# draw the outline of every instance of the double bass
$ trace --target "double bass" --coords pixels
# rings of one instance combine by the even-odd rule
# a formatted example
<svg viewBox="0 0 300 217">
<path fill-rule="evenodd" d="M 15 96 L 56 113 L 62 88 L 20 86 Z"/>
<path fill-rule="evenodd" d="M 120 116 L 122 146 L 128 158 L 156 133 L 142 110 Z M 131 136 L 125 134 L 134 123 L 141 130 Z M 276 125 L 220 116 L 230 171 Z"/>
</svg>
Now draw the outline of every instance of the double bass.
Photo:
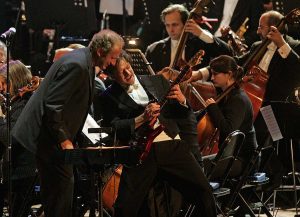
<svg viewBox="0 0 300 217">
<path fill-rule="evenodd" d="M 258 113 L 261 106 L 265 91 L 266 84 L 268 80 L 268 74 L 262 70 L 257 66 L 259 62 L 265 53 L 268 46 L 271 42 L 268 38 L 262 41 L 261 45 L 256 48 L 243 65 L 244 70 L 246 71 L 245 76 L 239 81 L 237 81 L 235 85 L 239 83 L 240 87 L 244 89 L 251 101 L 253 106 L 253 117 L 255 121 L 255 119 Z M 215 128 L 211 122 L 208 115 L 203 115 L 203 118 L 199 121 L 198 126 L 198 141 L 200 145 L 200 149 L 203 155 L 209 154 L 216 151 L 216 147 L 212 152 L 211 150 L 217 142 L 218 134 L 218 129 Z M 295 20 L 299 20 L 300 14 L 300 7 L 293 10 L 283 18 L 281 20 L 277 26 L 277 29 L 280 31 L 284 28 L 285 24 L 294 22 Z M 224 93 L 215 100 L 218 102 L 226 95 L 227 91 L 229 91 L 235 86 L 231 86 L 223 92 Z"/>
<path fill-rule="evenodd" d="M 185 65 L 185 61 L 182 58 L 183 53 L 185 46 L 185 45 L 190 34 L 190 33 L 183 31 L 182 32 L 175 53 L 174 59 L 170 66 L 171 68 L 175 69 L 179 69 L 183 65 Z M 202 21 L 202 13 L 206 10 L 206 6 L 210 3 L 211 0 L 199 0 L 195 2 L 195 3 L 192 10 L 191 10 L 187 20 L 192 19 L 196 21 L 198 23 Z M 215 97 L 216 93 L 215 89 L 212 83 L 208 82 L 193 82 L 192 85 L 195 89 L 193 90 L 196 90 L 196 95 L 198 91 L 199 92 L 206 98 Z M 184 81 L 180 86 L 183 93 L 188 100 L 192 108 L 196 111 L 204 108 L 202 104 L 201 106 L 198 102 L 197 97 L 194 92 L 189 87 Z M 163 75 L 168 79 L 170 79 L 170 75 L 168 76 L 167 76 Z"/>
<path fill-rule="evenodd" d="M 248 76 L 248 82 L 243 82 L 242 87 L 249 97 L 253 105 L 254 115 L 254 121 L 256 117 L 262 104 L 263 98 L 264 97 L 266 84 L 268 80 L 268 74 L 261 69 L 258 65 L 260 61 L 266 52 L 269 44 L 271 43 L 271 39 L 266 38 L 262 42 L 251 54 L 242 66 L 246 72 L 246 76 Z M 300 8 L 295 8 L 280 20 L 276 27 L 281 33 L 287 23 L 294 23 L 295 21 L 299 21 L 300 15 Z"/>
</svg>

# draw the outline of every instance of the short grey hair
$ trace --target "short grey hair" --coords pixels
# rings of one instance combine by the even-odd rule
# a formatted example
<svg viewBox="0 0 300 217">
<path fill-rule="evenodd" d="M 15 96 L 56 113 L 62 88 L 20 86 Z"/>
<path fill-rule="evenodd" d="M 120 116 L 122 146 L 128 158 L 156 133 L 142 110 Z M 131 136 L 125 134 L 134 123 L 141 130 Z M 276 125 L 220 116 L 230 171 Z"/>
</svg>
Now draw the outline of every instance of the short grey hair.
<svg viewBox="0 0 300 217">
<path fill-rule="evenodd" d="M 104 54 L 105 55 L 106 55 L 112 50 L 114 46 L 118 45 L 121 47 L 125 46 L 124 45 L 124 41 L 122 37 L 118 34 L 115 32 L 111 30 L 105 29 L 106 30 L 102 30 L 94 35 L 89 45 L 89 47 L 93 55 L 95 55 L 98 49 L 101 48 Z"/>
<path fill-rule="evenodd" d="M 267 23 L 268 23 L 269 26 L 277 26 L 281 20 L 284 16 L 280 13 L 276 11 L 272 10 L 267 12 L 266 12 L 262 14 L 262 16 L 266 16 L 268 19 Z"/>
</svg>

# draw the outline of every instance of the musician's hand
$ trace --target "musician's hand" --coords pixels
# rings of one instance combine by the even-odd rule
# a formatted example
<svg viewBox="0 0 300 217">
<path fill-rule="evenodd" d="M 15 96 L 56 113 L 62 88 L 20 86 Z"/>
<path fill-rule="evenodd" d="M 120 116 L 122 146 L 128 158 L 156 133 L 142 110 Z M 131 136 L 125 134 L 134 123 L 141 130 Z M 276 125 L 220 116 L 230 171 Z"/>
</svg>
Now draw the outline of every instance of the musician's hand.
<svg viewBox="0 0 300 217">
<path fill-rule="evenodd" d="M 200 80 L 204 79 L 203 78 L 202 73 L 199 71 L 192 71 L 192 73 L 191 77 L 185 82 L 189 83 L 194 82 Z"/>
<path fill-rule="evenodd" d="M 166 97 L 169 99 L 176 99 L 180 104 L 184 104 L 186 102 L 186 98 L 185 97 L 181 91 L 181 90 L 178 84 L 176 85 L 174 85 L 171 90 L 168 96 Z"/>
<path fill-rule="evenodd" d="M 146 106 L 144 113 L 144 118 L 146 121 L 151 120 L 154 118 L 157 118 L 160 114 L 160 105 L 157 103 L 150 103 L 150 104 Z"/>
<path fill-rule="evenodd" d="M 212 98 L 210 98 L 206 100 L 207 107 L 208 106 L 211 104 L 212 104 L 216 103 L 214 99 Z"/>
<path fill-rule="evenodd" d="M 278 29 L 274 26 L 270 26 L 270 30 L 268 34 L 267 33 L 267 38 L 274 42 L 275 45 L 279 48 L 281 47 L 286 43 L 283 37 L 283 36 Z"/>
<path fill-rule="evenodd" d="M 231 29 L 229 26 L 223 27 L 225 26 L 221 27 L 220 31 L 222 35 L 222 37 L 223 37 L 227 36 L 229 32 Z"/>
<path fill-rule="evenodd" d="M 60 143 L 62 150 L 69 149 L 74 149 L 74 147 L 71 141 L 70 140 L 66 140 Z"/>
<path fill-rule="evenodd" d="M 185 25 L 185 32 L 187 32 L 191 33 L 197 37 L 199 37 L 201 34 L 203 30 L 202 29 L 193 19 L 189 19 L 189 21 L 188 19 Z"/>
<path fill-rule="evenodd" d="M 174 81 L 177 77 L 179 73 L 178 71 L 173 69 L 169 67 L 166 67 L 164 68 L 156 74 L 160 74 L 164 76 L 166 80 L 170 81 Z"/>
</svg>

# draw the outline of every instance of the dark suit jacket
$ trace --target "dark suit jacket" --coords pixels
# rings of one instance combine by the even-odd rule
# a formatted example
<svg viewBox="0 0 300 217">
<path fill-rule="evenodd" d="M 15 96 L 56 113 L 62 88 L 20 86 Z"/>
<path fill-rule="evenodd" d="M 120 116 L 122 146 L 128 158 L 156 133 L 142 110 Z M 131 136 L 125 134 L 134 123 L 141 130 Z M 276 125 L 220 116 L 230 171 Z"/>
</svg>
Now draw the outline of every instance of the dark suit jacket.
<svg viewBox="0 0 300 217">
<path fill-rule="evenodd" d="M 14 138 L 26 148 L 40 156 L 49 159 L 49 155 L 53 150 L 60 147 L 59 143 L 67 139 L 74 141 L 76 136 L 80 131 L 86 118 L 93 97 L 94 79 L 94 69 L 92 65 L 92 57 L 88 48 L 84 48 L 72 52 L 64 56 L 52 65 L 40 86 L 31 98 L 25 107 L 14 128 L 12 134 Z"/>
<path fill-rule="evenodd" d="M 276 51 L 270 63 L 268 70 L 269 78 L 266 85 L 266 89 L 264 97 L 264 102 L 268 101 L 273 100 L 285 101 L 293 92 L 294 88 L 299 87 L 300 85 L 300 72 L 299 74 L 300 66 L 300 41 L 295 40 L 288 36 L 286 36 L 286 40 L 292 49 L 291 53 L 290 53 L 286 59 L 282 58 L 278 52 Z M 261 43 L 261 41 L 253 44 L 250 51 L 245 55 L 238 60 L 241 65 L 249 56 L 251 52 L 257 48 Z"/>
<path fill-rule="evenodd" d="M 226 54 L 231 55 L 230 50 L 227 44 L 223 41 L 217 38 L 214 38 L 214 43 L 208 45 L 198 38 L 190 36 L 186 42 L 185 53 L 185 58 L 187 61 L 201 49 L 205 51 L 205 54 L 202 61 L 201 66 L 207 66 L 211 58 L 215 57 L 221 54 Z M 159 70 L 170 65 L 171 51 L 171 40 L 169 37 L 162 40 L 153 43 L 153 44 L 149 45 L 147 49 L 145 54 L 148 61 L 152 63 L 152 67 L 155 72 L 161 71 Z"/>
<path fill-rule="evenodd" d="M 251 44 L 259 39 L 256 33 L 259 22 L 260 15 L 263 13 L 263 5 L 261 0 L 239 0 L 234 11 L 230 24 L 231 29 L 236 32 L 248 16 L 249 20 L 247 24 L 249 27 L 244 36 L 246 41 L 248 45 L 253 45 Z M 208 6 L 210 9 L 207 14 L 203 14 L 209 18 L 216 18 L 220 21 L 210 24 L 214 27 L 210 31 L 214 33 L 218 28 L 222 18 L 224 5 L 224 0 L 215 0 L 215 5 L 209 4 Z"/>
</svg>

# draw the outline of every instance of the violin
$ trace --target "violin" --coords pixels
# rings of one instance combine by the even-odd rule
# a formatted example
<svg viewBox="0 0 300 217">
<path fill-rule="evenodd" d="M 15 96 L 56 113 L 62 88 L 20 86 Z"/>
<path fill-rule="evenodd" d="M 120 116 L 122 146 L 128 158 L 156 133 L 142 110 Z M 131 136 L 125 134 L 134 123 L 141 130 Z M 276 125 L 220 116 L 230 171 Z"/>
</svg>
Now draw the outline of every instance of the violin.
<svg viewBox="0 0 300 217">
<path fill-rule="evenodd" d="M 29 92 L 34 92 L 39 86 L 42 80 L 43 79 L 37 76 L 33 76 L 31 80 L 27 85 L 23 87 L 18 90 L 18 94 L 12 97 L 11 101 L 13 102 L 15 100 L 20 97 L 21 99 L 24 95 L 25 94 Z"/>
</svg>

